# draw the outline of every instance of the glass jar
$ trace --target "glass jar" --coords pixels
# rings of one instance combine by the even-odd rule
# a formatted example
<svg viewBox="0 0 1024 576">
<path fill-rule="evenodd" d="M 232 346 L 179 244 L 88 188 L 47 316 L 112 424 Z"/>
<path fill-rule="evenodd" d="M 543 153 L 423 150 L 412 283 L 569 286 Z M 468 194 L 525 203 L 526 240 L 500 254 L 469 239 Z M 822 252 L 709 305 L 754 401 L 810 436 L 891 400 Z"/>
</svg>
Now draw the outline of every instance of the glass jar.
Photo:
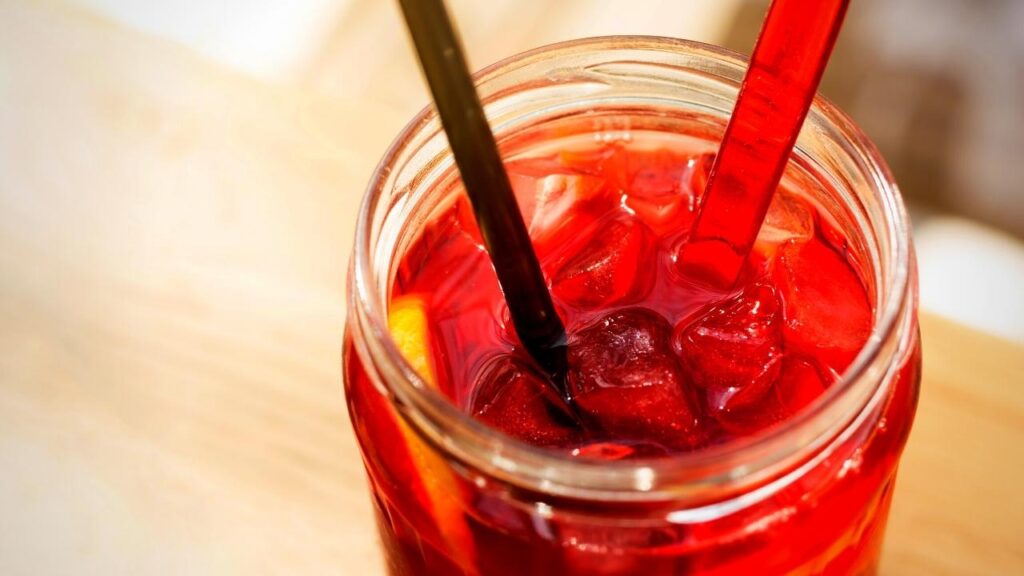
<svg viewBox="0 0 1024 576">
<path fill-rule="evenodd" d="M 897 466 L 916 408 L 920 368 L 915 265 L 907 218 L 895 183 L 876 149 L 846 115 L 818 97 L 797 142 L 787 178 L 814 177 L 816 201 L 846 231 L 861 258 L 874 311 L 874 330 L 855 361 L 823 395 L 785 422 L 758 435 L 689 453 L 649 460 L 602 462 L 571 459 L 517 441 L 477 422 L 428 385 L 402 357 L 388 330 L 388 304 L 397 266 L 405 249 L 442 206 L 451 205 L 456 171 L 434 110 L 425 109 L 402 131 L 377 167 L 360 212 L 350 276 L 348 316 L 343 360 L 348 407 L 367 470 L 388 566 L 392 575 L 414 575 L 751 574 L 870 574 L 876 567 Z M 628 139 L 633 130 L 679 132 L 707 139 L 721 138 L 746 68 L 743 57 L 713 46 L 665 38 L 611 37 L 574 41 L 533 50 L 491 66 L 477 75 L 478 89 L 504 156 L 568 135 L 590 134 L 600 139 Z"/>
</svg>

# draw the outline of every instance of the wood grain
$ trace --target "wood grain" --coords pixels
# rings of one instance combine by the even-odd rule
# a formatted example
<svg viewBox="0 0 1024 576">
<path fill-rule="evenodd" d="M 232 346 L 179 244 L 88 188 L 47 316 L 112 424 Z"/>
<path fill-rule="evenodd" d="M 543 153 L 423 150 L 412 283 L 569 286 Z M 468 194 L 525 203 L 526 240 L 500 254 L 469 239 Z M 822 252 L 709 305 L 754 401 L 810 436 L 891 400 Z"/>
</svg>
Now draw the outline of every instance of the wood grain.
<svg viewBox="0 0 1024 576">
<path fill-rule="evenodd" d="M 305 85 L 265 85 L 198 59 L 179 46 L 135 34 L 55 3 L 0 3 L 0 374 L 0 570 L 1 574 L 382 574 L 361 464 L 348 426 L 339 374 L 344 274 L 356 207 L 369 172 L 389 139 L 412 112 L 404 104 L 362 95 L 348 99 L 313 88 L 327 81 L 328 63 L 311 69 Z M 925 380 L 918 421 L 903 463 L 883 566 L 884 575 L 1024 573 L 1022 444 L 1024 439 L 1024 349 L 924 314 Z"/>
</svg>

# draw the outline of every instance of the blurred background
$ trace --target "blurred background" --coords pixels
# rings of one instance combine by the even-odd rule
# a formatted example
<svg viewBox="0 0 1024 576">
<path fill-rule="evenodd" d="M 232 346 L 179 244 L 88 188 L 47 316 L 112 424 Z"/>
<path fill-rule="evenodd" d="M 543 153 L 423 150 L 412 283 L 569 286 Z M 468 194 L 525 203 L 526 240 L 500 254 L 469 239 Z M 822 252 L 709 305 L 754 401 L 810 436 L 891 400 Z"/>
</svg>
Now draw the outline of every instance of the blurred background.
<svg viewBox="0 0 1024 576">
<path fill-rule="evenodd" d="M 921 263 L 923 304 L 929 309 L 973 326 L 1024 342 L 1024 299 L 1017 297 L 1017 286 L 1024 284 L 1024 197 L 1021 152 L 1024 148 L 1024 3 L 1015 0 L 858 0 L 852 9 L 821 90 L 857 120 L 887 157 L 913 211 Z M 314 99 L 358 107 L 371 104 L 385 120 L 362 134 L 329 134 L 327 138 L 349 138 L 372 155 L 379 154 L 400 125 L 426 103 L 427 97 L 393 2 L 358 0 L 295 0 L 289 3 L 232 0 L 200 1 L 67 0 L 67 4 L 41 2 L 36 11 L 62 10 L 67 18 L 103 20 L 111 34 L 148 36 L 161 52 L 206 60 L 222 72 L 245 76 L 262 88 L 296 90 Z M 706 41 L 750 53 L 768 2 L 764 0 L 648 0 L 488 1 L 452 0 L 451 7 L 458 18 L 474 68 L 535 46 L 567 39 L 600 34 L 654 34 Z M 11 47 L 4 59 L 8 83 L 33 62 L 32 51 L 42 48 L 30 42 Z M 122 53 L 122 73 L 143 75 L 144 59 Z M 24 94 L 31 85 L 8 86 L 6 95 Z M 62 40 L 56 35 L 32 40 L 49 46 Z M 6 18 L 5 26 L 17 27 L 17 18 Z M 107 39 L 89 46 L 102 51 Z M 369 173 L 369 164 L 363 164 L 361 177 Z"/>
<path fill-rule="evenodd" d="M 314 573 L 377 553 L 364 492 L 338 494 L 337 483 L 363 481 L 345 418 L 338 373 L 345 273 L 357 204 L 376 161 L 403 125 L 428 99 L 393 0 L 0 0 L 0 348 L 0 572 L 10 574 L 68 573 L 69 557 L 86 573 L 267 573 L 286 565 L 294 573 Z M 879 144 L 905 194 L 914 219 L 924 309 L 1008 340 L 1024 343 L 1024 58 L 1024 3 L 1019 0 L 855 0 L 822 88 Z M 653 34 L 711 42 L 749 53 L 768 2 L 754 0 L 448 0 L 474 68 L 545 43 L 602 34 Z"/>
</svg>

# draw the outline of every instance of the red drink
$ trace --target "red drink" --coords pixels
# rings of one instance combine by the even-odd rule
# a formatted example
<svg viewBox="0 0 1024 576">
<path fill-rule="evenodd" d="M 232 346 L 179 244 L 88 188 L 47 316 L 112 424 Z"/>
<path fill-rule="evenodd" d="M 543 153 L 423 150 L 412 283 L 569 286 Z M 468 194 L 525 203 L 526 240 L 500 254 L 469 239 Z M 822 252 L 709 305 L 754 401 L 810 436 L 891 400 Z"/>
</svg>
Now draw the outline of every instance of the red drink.
<svg viewBox="0 0 1024 576">
<path fill-rule="evenodd" d="M 413 220 L 420 223 L 396 245 L 387 292 L 392 350 L 357 336 L 346 345 L 346 394 L 374 494 L 391 573 L 423 575 L 620 574 L 864 574 L 875 569 L 897 461 L 912 419 L 917 387 L 916 325 L 910 316 L 895 351 L 879 366 L 863 359 L 854 363 L 892 299 L 879 291 L 878 244 L 861 235 L 853 208 L 835 201 L 844 194 L 810 163 L 791 165 L 735 288 L 722 290 L 676 261 L 689 236 L 721 126 L 711 115 L 655 109 L 656 115 L 625 106 L 626 111 L 596 108 L 604 122 L 570 117 L 534 125 L 503 140 L 510 177 L 569 338 L 571 409 L 554 394 L 518 343 L 471 214 L 449 171 L 428 186 L 438 200 Z M 372 358 L 398 352 L 427 389 L 390 387 L 389 382 L 412 376 Z M 624 118 L 629 131 L 607 129 Z M 877 367 L 873 380 L 855 376 Z"/>
</svg>

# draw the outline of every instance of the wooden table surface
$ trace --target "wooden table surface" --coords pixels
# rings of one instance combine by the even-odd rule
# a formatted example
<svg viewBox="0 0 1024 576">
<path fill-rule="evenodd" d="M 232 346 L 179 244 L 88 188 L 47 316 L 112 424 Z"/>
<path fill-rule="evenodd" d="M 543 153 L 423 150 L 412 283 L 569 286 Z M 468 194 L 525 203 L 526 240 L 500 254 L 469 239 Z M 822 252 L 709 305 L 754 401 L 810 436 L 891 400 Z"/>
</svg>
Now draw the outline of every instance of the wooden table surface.
<svg viewBox="0 0 1024 576">
<path fill-rule="evenodd" d="M 0 574 L 382 574 L 363 474 L 345 412 L 339 369 L 344 277 L 357 203 L 374 161 L 408 116 L 408 110 L 370 99 L 336 99 L 285 86 L 260 83 L 205 62 L 175 45 L 141 36 L 52 3 L 0 3 L 0 363 Z M 1024 349 L 923 313 L 925 373 L 918 419 L 901 470 L 882 570 L 885 575 L 1007 575 L 1024 573 Z"/>
</svg>

